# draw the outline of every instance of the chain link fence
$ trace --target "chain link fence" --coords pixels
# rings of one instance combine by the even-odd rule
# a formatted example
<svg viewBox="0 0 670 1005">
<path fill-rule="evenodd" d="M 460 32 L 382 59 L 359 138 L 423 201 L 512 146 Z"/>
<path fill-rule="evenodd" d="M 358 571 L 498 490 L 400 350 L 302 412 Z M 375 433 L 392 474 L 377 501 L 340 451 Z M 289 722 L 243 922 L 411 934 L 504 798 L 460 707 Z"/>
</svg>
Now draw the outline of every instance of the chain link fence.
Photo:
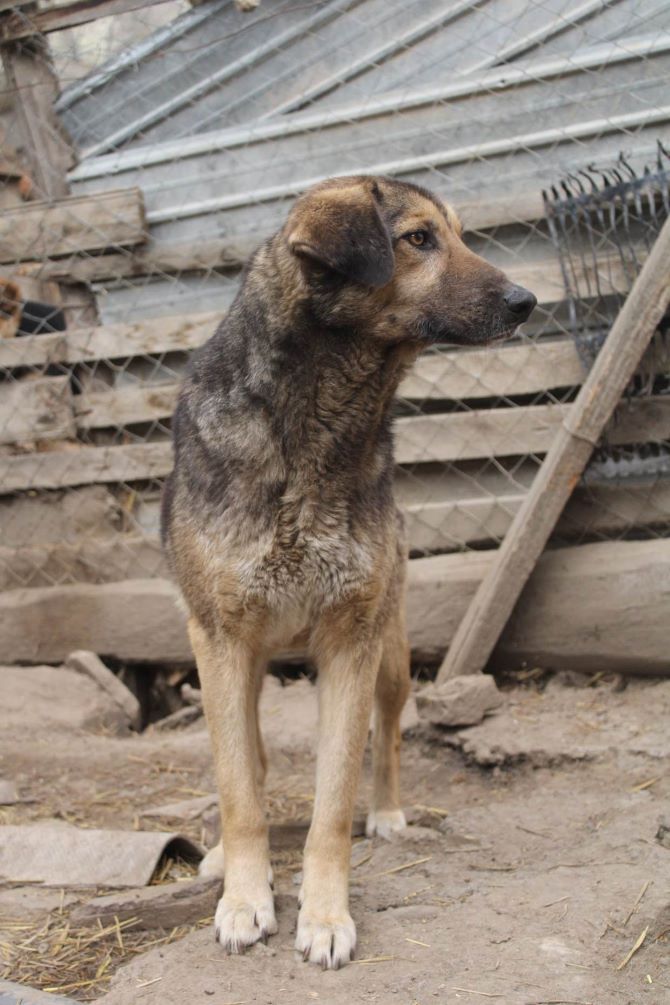
<svg viewBox="0 0 670 1005">
<path fill-rule="evenodd" d="M 151 4 L 118 16 L 63 26 L 63 5 L 0 4 L 2 157 L 0 161 L 0 470 L 0 583 L 2 590 L 101 583 L 167 575 L 158 540 L 160 485 L 171 467 L 170 418 L 189 353 L 208 338 L 235 295 L 244 261 L 252 249 L 280 225 L 296 195 L 318 179 L 338 174 L 380 173 L 425 185 L 457 207 L 469 246 L 537 294 L 539 305 L 523 333 L 507 344 L 474 351 L 441 346 L 423 356 L 401 387 L 396 424 L 397 496 L 408 517 L 411 553 L 414 557 L 495 548 L 504 536 L 622 300 L 668 206 L 663 146 L 670 147 L 670 3 L 665 0 L 266 0 L 246 13 L 229 0 Z M 668 534 L 670 527 L 670 349 L 659 335 L 556 529 L 553 545 Z M 645 167 L 663 176 L 656 191 L 620 197 L 614 213 L 603 200 L 588 212 L 560 202 L 631 178 L 645 179 Z"/>
</svg>

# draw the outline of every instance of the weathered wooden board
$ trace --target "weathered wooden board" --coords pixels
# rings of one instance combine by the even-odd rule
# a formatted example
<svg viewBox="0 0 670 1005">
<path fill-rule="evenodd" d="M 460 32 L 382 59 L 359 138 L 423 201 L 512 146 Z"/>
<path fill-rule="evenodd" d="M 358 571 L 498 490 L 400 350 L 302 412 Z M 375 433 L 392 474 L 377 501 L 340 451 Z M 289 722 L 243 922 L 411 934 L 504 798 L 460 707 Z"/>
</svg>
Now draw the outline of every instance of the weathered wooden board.
<svg viewBox="0 0 670 1005">
<path fill-rule="evenodd" d="M 399 396 L 410 401 L 422 401 L 428 399 L 472 399 L 524 394 L 581 384 L 584 372 L 573 343 L 568 337 L 561 342 L 533 343 L 466 352 L 433 354 L 421 358 L 399 389 Z M 179 384 L 129 386 L 82 394 L 77 400 L 77 423 L 80 428 L 98 428 L 150 421 L 169 417 L 174 410 Z M 175 327 L 171 334 L 175 342 L 196 341 L 202 333 L 206 338 L 216 324 L 212 320 L 187 331 Z M 89 340 L 81 340 L 85 352 L 95 349 Z M 126 336 L 126 326 L 119 326 L 122 342 Z M 160 327 L 150 322 L 145 322 L 148 331 Z M 70 353 L 78 351 L 73 346 Z"/>
<path fill-rule="evenodd" d="M 670 539 L 640 542 L 609 542 L 547 552 L 540 559 L 494 652 L 494 663 L 508 668 L 524 664 L 549 668 L 585 671 L 613 670 L 632 673 L 670 674 L 670 648 L 668 644 L 668 612 L 670 605 Z"/>
<path fill-rule="evenodd" d="M 410 401 L 422 401 L 428 399 L 472 399 L 525 394 L 553 388 L 574 386 L 581 383 L 584 372 L 572 340 L 566 339 L 560 342 L 534 343 L 479 351 L 435 354 L 421 358 L 399 389 L 399 396 Z M 179 389 L 178 383 L 170 384 L 129 386 L 82 394 L 77 400 L 77 425 L 84 429 L 108 427 L 156 420 L 169 417 L 173 412 Z M 214 321 L 187 332 L 177 329 L 171 334 L 182 342 L 213 331 Z M 91 345 L 87 341 L 84 351 L 91 351 Z"/>
<path fill-rule="evenodd" d="M 582 384 L 584 371 L 572 339 L 566 338 L 557 341 L 531 342 L 478 350 L 427 354 L 419 358 L 399 390 L 399 396 L 410 400 L 437 399 L 458 400 L 517 395 Z"/>
<path fill-rule="evenodd" d="M 396 461 L 401 465 L 454 461 L 495 456 L 510 456 L 547 452 L 569 409 L 569 405 L 541 405 L 522 408 L 492 409 L 399 419 L 396 423 Z M 170 472 L 172 464 L 172 448 L 169 441 L 113 447 L 83 447 L 71 443 L 67 449 L 52 452 L 0 458 L 0 491 L 7 493 L 34 488 L 55 488 L 99 482 L 123 482 L 162 477 Z M 620 406 L 608 434 L 608 441 L 618 445 L 670 439 L 670 397 L 650 397 Z"/>
<path fill-rule="evenodd" d="M 670 674 L 666 621 L 670 589 L 670 540 L 641 542 L 607 542 L 545 553 L 531 578 L 519 608 L 519 620 L 511 622 L 496 657 L 508 669 L 526 659 L 547 667 Z M 88 648 L 102 655 L 143 662 L 192 662 L 183 613 L 176 605 L 177 588 L 162 579 L 132 579 L 103 585 L 82 584 L 39 589 L 20 589 L 0 593 L 0 662 L 60 662 L 74 649 Z M 449 644 L 466 607 L 493 559 L 493 552 L 474 552 L 413 560 L 409 565 L 408 622 L 411 646 L 416 658 L 437 659 Z"/>
<path fill-rule="evenodd" d="M 0 547 L 0 591 L 22 588 L 37 588 L 50 587 L 60 583 L 101 583 L 122 581 L 142 575 L 148 577 L 168 577 L 167 565 L 158 539 L 137 535 L 118 533 L 112 537 L 102 538 L 82 532 L 76 543 L 48 542 L 18 547 Z"/>
<path fill-rule="evenodd" d="M 6 368 L 43 364 L 46 360 L 73 364 L 98 359 L 112 359 L 148 355 L 171 351 L 188 351 L 202 345 L 214 332 L 223 315 L 218 312 L 208 312 L 196 315 L 182 315 L 152 319 L 132 324 L 119 324 L 73 329 L 62 335 L 24 336 L 13 345 L 0 343 L 0 368 Z"/>
<path fill-rule="evenodd" d="M 27 541 L 18 547 L 0 547 L 0 590 L 28 587 L 41 587 L 73 582 L 103 583 L 144 576 L 166 576 L 167 570 L 157 533 L 146 530 L 144 534 L 111 532 L 105 524 L 102 539 L 88 527 L 73 529 L 64 525 L 62 540 Z M 409 547 L 412 552 L 443 552 L 499 540 L 506 532 L 525 495 L 521 484 L 515 493 L 510 490 L 511 479 L 499 478 L 499 490 L 469 498 L 459 494 L 456 480 L 443 475 L 432 488 L 432 501 L 406 502 L 407 493 L 398 493 L 405 516 Z M 638 528 L 667 527 L 670 523 L 670 482 L 662 481 L 655 484 L 599 485 L 587 489 L 577 488 L 557 526 L 557 534 L 564 540 L 578 540 L 585 535 L 619 533 L 633 526 Z M 158 499 L 152 502 L 156 527 L 158 522 Z M 24 496 L 13 505 L 34 502 Z"/>
<path fill-rule="evenodd" d="M 489 457 L 545 453 L 550 447 L 557 432 L 569 414 L 571 405 L 552 404 L 513 408 L 485 409 L 463 412 L 398 419 L 395 424 L 395 456 L 398 464 L 408 464 L 439 461 L 444 462 Z M 608 428 L 607 441 L 617 445 L 664 440 L 670 438 L 670 397 L 638 398 L 617 408 L 614 423 Z"/>
<path fill-rule="evenodd" d="M 54 333 L 32 336 L 25 336 L 0 341 L 0 369 L 12 370 L 27 367 L 42 367 L 55 363 L 61 363 L 66 361 L 67 351 L 67 333 Z"/>
<path fill-rule="evenodd" d="M 78 428 L 85 429 L 120 426 L 163 419 L 172 415 L 177 399 L 179 388 L 178 383 L 162 384 L 120 388 L 112 391 L 89 392 L 79 396 L 76 403 Z"/>
<path fill-rule="evenodd" d="M 121 246 L 131 246 L 143 243 L 147 238 L 142 192 L 138 187 L 104 192 L 96 195 L 66 197 L 54 202 L 34 202 L 0 213 L 0 262 L 10 263 L 44 257 L 72 255 Z"/>
<path fill-rule="evenodd" d="M 36 488 L 49 489 L 99 483 L 122 482 L 166 477 L 172 468 L 173 460 L 171 442 L 107 447 L 93 447 L 70 444 L 70 448 L 52 452 L 42 452 L 12 457 L 0 457 L 0 491 L 4 494 Z"/>
<path fill-rule="evenodd" d="M 449 479 L 445 478 L 444 499 L 413 503 L 403 506 L 410 550 L 427 552 L 446 551 L 502 540 L 524 500 L 526 492 L 522 489 L 512 492 L 508 481 L 498 494 L 482 492 L 470 498 L 450 498 L 448 494 Z M 643 483 L 600 485 L 575 490 L 556 526 L 557 535 L 564 539 L 574 539 L 585 535 L 621 533 L 632 528 L 670 526 L 670 481 L 664 480 L 653 484 Z"/>
<path fill-rule="evenodd" d="M 53 439 L 62 439 L 76 435 L 70 385 L 67 377 L 49 377 L 40 379 L 0 383 L 0 443 L 17 443 Z"/>
</svg>

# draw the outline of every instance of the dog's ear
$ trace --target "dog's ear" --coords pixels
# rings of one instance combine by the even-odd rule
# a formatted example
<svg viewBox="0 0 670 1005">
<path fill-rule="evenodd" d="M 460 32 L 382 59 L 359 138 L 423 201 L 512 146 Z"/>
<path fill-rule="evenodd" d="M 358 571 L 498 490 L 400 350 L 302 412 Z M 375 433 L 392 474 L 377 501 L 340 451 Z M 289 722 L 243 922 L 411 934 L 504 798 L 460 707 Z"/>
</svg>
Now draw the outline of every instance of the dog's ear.
<svg viewBox="0 0 670 1005">
<path fill-rule="evenodd" d="M 289 217 L 286 230 L 289 248 L 298 257 L 336 272 L 363 285 L 378 287 L 386 285 L 392 279 L 394 268 L 394 257 L 391 237 L 379 211 L 378 204 L 381 194 L 375 182 L 324 186 L 308 192 L 298 200 Z"/>
</svg>

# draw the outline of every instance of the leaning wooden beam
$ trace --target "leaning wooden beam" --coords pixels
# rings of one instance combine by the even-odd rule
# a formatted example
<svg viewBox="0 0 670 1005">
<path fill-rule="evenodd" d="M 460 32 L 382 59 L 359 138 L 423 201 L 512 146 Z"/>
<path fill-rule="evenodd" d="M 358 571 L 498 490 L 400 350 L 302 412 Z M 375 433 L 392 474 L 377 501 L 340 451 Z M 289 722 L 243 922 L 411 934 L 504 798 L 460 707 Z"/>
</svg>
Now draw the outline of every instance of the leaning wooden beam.
<svg viewBox="0 0 670 1005">
<path fill-rule="evenodd" d="M 670 301 L 670 222 L 668 218 L 576 400 L 558 429 L 552 446 L 529 493 L 517 514 L 453 639 L 438 675 L 438 682 L 454 676 L 481 671 L 490 656 L 541 553 L 557 520 L 580 477 L 604 429 L 642 357 Z"/>
<path fill-rule="evenodd" d="M 142 193 L 137 187 L 110 191 L 95 195 L 66 197 L 54 202 L 32 202 L 21 207 L 0 212 L 0 262 L 10 263 L 42 257 L 46 257 L 141 244 L 147 239 L 147 234 Z"/>
<path fill-rule="evenodd" d="M 531 579 L 520 623 L 514 622 L 500 643 L 507 667 L 541 653 L 543 665 L 588 670 L 616 669 L 620 671 L 670 674 L 667 646 L 667 594 L 670 589 L 670 539 L 656 541 L 600 543 L 545 553 Z M 72 649 L 87 648 L 104 655 L 137 662 L 192 662 L 183 613 L 176 603 L 178 589 L 165 579 L 132 579 L 98 585 L 88 583 L 39 589 L 17 589 L 0 594 L 0 662 L 54 663 L 63 660 Z M 416 659 L 433 660 L 447 647 L 471 598 L 495 557 L 493 552 L 476 552 L 414 560 L 409 563 L 408 626 L 412 651 Z"/>
<path fill-rule="evenodd" d="M 166 2 L 166 0 L 76 0 L 78 1 L 48 9 L 10 13 L 0 19 L 0 41 L 16 40 L 36 34 L 65 29 L 88 23 L 96 19 L 125 13 Z"/>
</svg>

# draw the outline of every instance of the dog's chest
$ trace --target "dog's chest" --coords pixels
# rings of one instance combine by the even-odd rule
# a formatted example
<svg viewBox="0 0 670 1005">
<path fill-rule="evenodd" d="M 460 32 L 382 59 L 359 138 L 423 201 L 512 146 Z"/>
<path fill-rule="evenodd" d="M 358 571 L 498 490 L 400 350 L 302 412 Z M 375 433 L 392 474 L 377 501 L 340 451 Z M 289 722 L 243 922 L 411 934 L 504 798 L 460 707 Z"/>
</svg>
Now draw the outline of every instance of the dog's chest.
<svg viewBox="0 0 670 1005">
<path fill-rule="evenodd" d="M 346 506 L 341 503 L 328 505 L 314 498 L 305 497 L 288 499 L 279 506 L 271 529 L 238 559 L 236 571 L 245 592 L 262 599 L 271 606 L 295 605 L 300 608 L 336 602 L 358 590 L 369 577 L 372 566 L 371 549 L 353 534 Z"/>
</svg>

